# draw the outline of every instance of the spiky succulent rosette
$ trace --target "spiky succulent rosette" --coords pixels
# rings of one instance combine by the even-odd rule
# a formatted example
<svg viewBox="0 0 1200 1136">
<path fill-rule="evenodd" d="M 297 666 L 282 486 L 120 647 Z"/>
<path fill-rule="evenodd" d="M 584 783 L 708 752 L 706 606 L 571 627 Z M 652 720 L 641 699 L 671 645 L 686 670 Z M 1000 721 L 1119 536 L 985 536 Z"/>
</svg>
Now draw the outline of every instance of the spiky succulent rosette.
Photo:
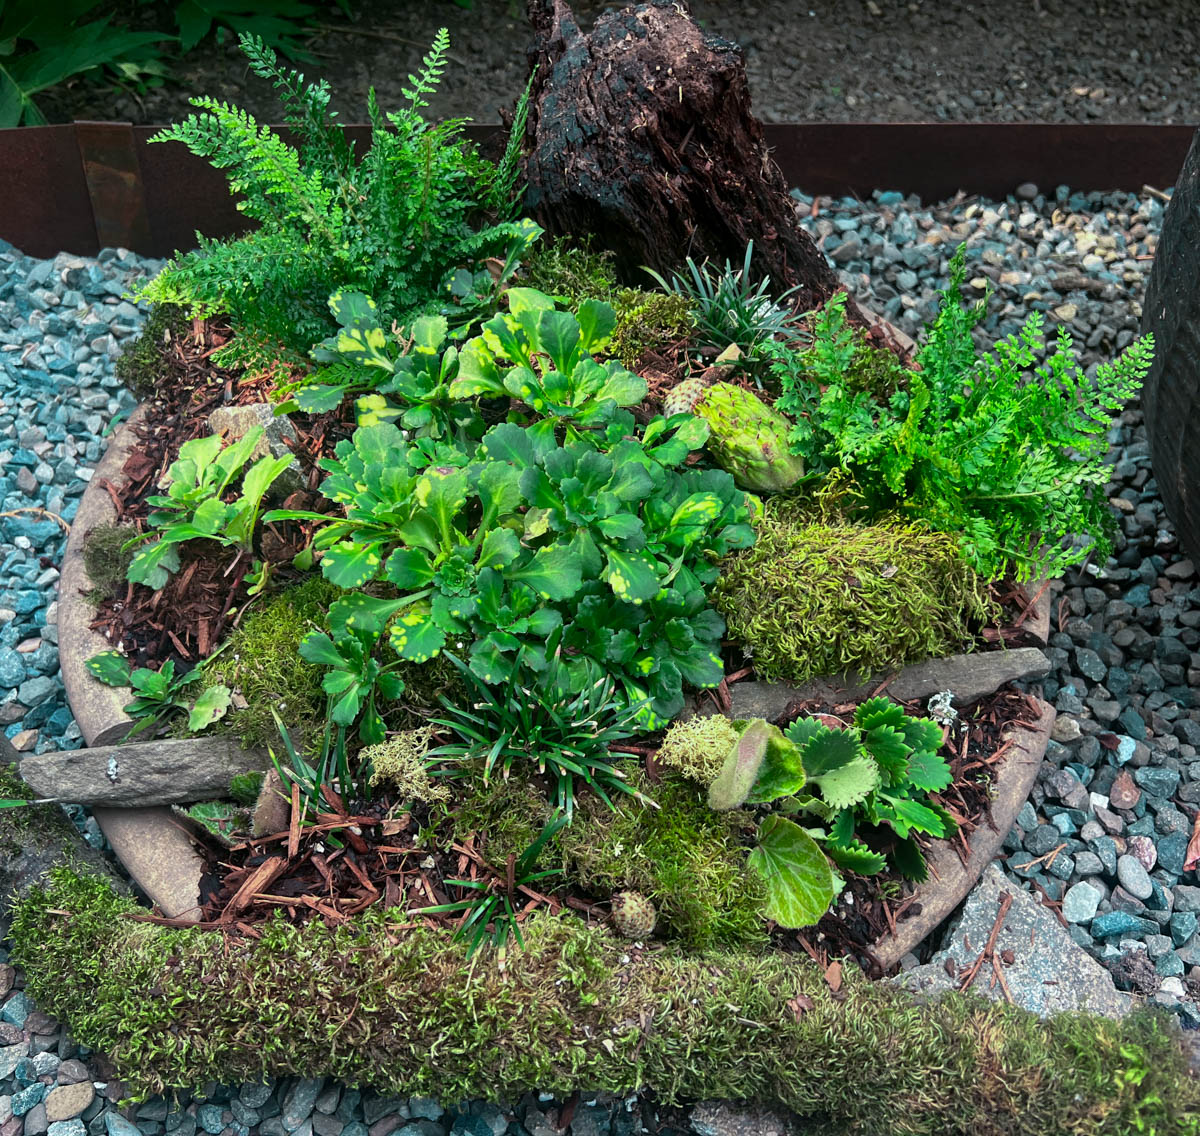
<svg viewBox="0 0 1200 1136">
<path fill-rule="evenodd" d="M 776 492 L 791 488 L 804 474 L 803 460 L 789 451 L 788 436 L 791 425 L 787 418 L 764 402 L 752 392 L 730 383 L 718 382 L 701 393 L 691 411 L 709 425 L 710 436 L 706 446 L 715 463 L 731 474 L 739 487 L 756 492 Z"/>
</svg>

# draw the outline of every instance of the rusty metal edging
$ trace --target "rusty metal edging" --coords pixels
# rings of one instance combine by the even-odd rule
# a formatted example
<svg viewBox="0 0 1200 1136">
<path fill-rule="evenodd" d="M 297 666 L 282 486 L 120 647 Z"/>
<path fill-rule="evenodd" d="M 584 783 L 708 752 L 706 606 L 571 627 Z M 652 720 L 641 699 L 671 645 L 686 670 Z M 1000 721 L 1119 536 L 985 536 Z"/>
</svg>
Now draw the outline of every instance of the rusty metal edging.
<svg viewBox="0 0 1200 1136">
<path fill-rule="evenodd" d="M 125 247 L 138 251 L 152 247 L 151 228 L 146 206 L 145 189 L 132 125 L 127 123 L 79 121 L 74 124 L 77 143 L 92 210 L 97 243 L 101 247 Z"/>
<path fill-rule="evenodd" d="M 893 189 L 931 201 L 950 197 L 958 190 L 1001 199 L 1025 181 L 1051 193 L 1059 183 L 1090 190 L 1138 190 L 1145 184 L 1164 187 L 1174 182 L 1190 143 L 1194 127 L 1117 124 L 816 123 L 766 125 L 766 142 L 788 181 L 809 193 L 868 197 L 874 188 Z M 178 144 L 146 145 L 158 128 L 82 121 L 73 125 L 0 129 L 0 237 L 33 256 L 50 256 L 62 250 L 92 255 L 105 245 L 124 246 L 144 255 L 162 256 L 193 245 L 196 230 L 215 237 L 238 232 L 245 224 L 229 195 L 224 176 Z M 495 145 L 501 126 L 468 126 L 468 134 L 486 147 Z M 356 144 L 368 138 L 368 126 L 346 128 Z"/>
</svg>

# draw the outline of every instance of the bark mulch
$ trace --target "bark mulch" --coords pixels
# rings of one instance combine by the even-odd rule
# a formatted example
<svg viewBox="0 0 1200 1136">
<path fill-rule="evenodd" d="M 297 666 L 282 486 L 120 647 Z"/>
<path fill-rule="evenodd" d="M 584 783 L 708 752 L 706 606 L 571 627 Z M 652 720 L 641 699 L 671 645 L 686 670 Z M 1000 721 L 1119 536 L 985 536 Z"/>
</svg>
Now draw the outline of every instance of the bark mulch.
<svg viewBox="0 0 1200 1136">
<path fill-rule="evenodd" d="M 221 320 L 194 320 L 186 334 L 173 337 L 164 345 L 162 359 L 166 372 L 142 421 L 135 427 L 138 444 L 125 463 L 118 483 L 102 478 L 97 482 L 110 494 L 118 523 L 146 532 L 150 506 L 145 499 L 160 492 L 164 476 L 184 442 L 211 434 L 207 418 L 219 407 L 264 402 L 282 375 L 263 373 L 252 374 L 216 366 L 211 356 L 228 343 L 233 333 Z M 158 593 L 140 584 L 122 582 L 113 595 L 100 603 L 90 626 L 124 649 L 137 665 L 156 669 L 170 658 L 186 669 L 211 654 L 249 599 L 244 581 L 253 557 L 202 539 L 180 545 L 181 568 Z M 299 439 L 294 448 L 309 488 L 285 500 L 286 507 L 319 510 L 329 505 L 315 490 L 321 475 L 317 464 L 352 427 L 335 413 L 313 417 L 292 415 Z M 306 543 L 303 525 L 267 525 L 260 538 L 260 555 L 286 572 L 289 561 Z"/>
</svg>

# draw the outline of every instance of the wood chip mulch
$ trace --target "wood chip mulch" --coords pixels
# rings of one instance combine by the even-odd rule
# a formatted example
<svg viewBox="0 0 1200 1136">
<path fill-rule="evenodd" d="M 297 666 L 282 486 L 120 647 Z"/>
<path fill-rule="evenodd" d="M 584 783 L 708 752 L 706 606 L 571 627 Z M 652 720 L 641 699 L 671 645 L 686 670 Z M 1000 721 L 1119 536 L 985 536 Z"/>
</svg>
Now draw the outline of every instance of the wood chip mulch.
<svg viewBox="0 0 1200 1136">
<path fill-rule="evenodd" d="M 156 669 L 170 658 L 187 668 L 209 655 L 248 602 L 244 579 L 253 558 L 202 539 L 180 545 L 181 569 L 159 593 L 140 585 L 123 583 L 112 596 L 100 603 L 90 626 L 123 649 L 136 664 Z M 194 320 L 186 335 L 173 337 L 164 347 L 164 361 L 170 370 L 143 420 L 136 428 L 138 445 L 126 460 L 118 483 L 102 478 L 97 482 L 111 495 L 118 523 L 146 531 L 146 517 L 152 508 L 145 499 L 160 492 L 159 485 L 184 442 L 209 435 L 208 417 L 218 407 L 263 402 L 281 375 L 250 375 L 216 366 L 210 357 L 232 337 L 228 326 L 217 320 Z M 321 474 L 316 462 L 333 452 L 334 444 L 352 428 L 333 413 L 310 418 L 299 414 L 291 416 L 299 437 L 294 449 L 308 481 L 309 491 L 292 495 L 284 504 L 293 508 L 322 510 L 330 505 L 314 491 Z M 275 564 L 284 565 L 307 543 L 305 525 L 268 525 L 261 535 L 260 555 Z"/>
</svg>

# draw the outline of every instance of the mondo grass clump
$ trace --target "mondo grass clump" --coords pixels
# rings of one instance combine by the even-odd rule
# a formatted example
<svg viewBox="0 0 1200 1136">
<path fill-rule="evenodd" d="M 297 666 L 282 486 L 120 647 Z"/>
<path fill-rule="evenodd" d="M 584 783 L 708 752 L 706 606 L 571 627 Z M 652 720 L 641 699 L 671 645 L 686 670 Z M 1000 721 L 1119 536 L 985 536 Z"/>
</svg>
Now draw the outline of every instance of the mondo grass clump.
<svg viewBox="0 0 1200 1136">
<path fill-rule="evenodd" d="M 480 965 L 440 930 L 400 929 L 383 913 L 370 913 L 336 930 L 270 921 L 257 941 L 131 921 L 137 904 L 117 897 L 105 882 L 59 870 L 14 907 L 13 956 L 40 1008 L 62 1020 L 77 1041 L 109 1055 L 131 1095 L 281 1075 L 328 1076 L 383 1092 L 455 1100 L 547 1092 L 652 1090 L 666 1103 L 719 1099 L 776 1103 L 830 1133 L 988 1136 L 1031 1132 L 1095 1136 L 1134 1132 L 1195 1133 L 1200 1107 L 1200 1083 L 1190 1076 L 1175 1025 L 1146 1011 L 1119 1022 L 1077 1014 L 1044 1021 L 1014 1008 L 953 995 L 925 1005 L 896 988 L 848 973 L 835 994 L 819 969 L 804 959 L 726 950 L 697 955 L 637 949 L 573 915 L 536 915 L 525 924 L 526 951 L 510 953 L 504 967 Z"/>
<path fill-rule="evenodd" d="M 963 559 L 955 536 L 933 531 L 922 523 L 886 518 L 867 524 L 815 512 L 794 498 L 770 498 L 756 526 L 757 539 L 753 547 L 725 558 L 714 594 L 714 603 L 727 622 L 728 636 L 743 645 L 760 679 L 802 682 L 819 675 L 869 673 L 965 649 L 973 642 L 974 631 L 994 613 L 984 582 Z"/>
</svg>

